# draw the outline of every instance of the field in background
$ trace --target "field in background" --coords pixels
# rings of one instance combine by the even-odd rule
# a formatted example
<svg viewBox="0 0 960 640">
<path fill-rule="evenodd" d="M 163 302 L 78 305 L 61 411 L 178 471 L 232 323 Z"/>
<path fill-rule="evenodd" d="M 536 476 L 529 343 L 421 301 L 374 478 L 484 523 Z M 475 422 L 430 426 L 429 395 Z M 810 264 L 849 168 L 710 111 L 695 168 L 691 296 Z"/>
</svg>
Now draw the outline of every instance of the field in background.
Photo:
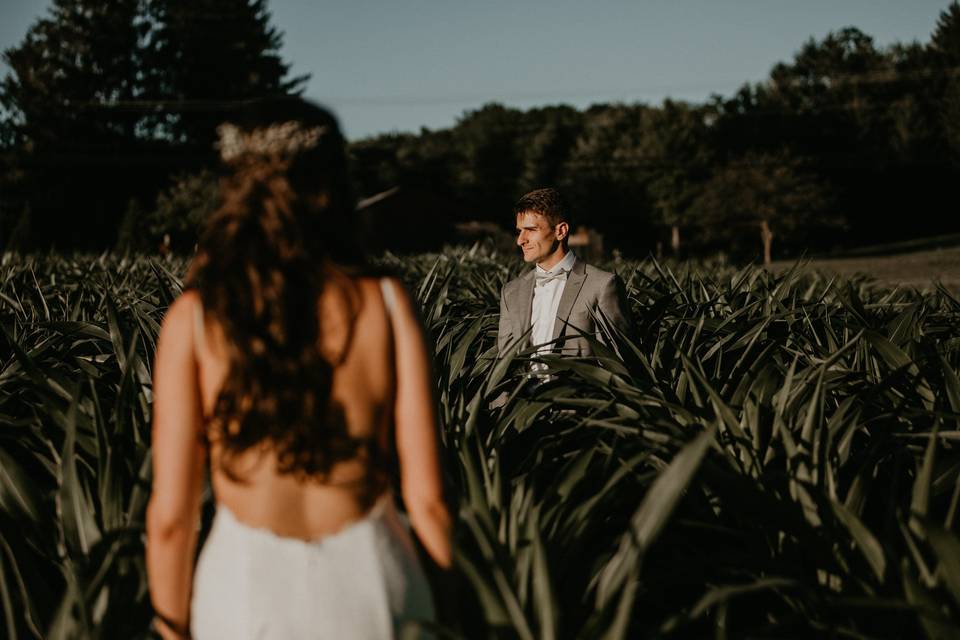
<svg viewBox="0 0 960 640">
<path fill-rule="evenodd" d="M 613 263 L 626 282 L 635 321 L 634 335 L 608 335 L 594 346 L 600 360 L 543 358 L 552 379 L 542 385 L 528 376 L 531 353 L 497 361 L 495 343 L 500 286 L 520 268 L 516 260 L 476 250 L 384 260 L 407 281 L 419 304 L 433 344 L 443 447 L 458 520 L 456 556 L 460 586 L 437 592 L 450 638 L 804 637 L 884 638 L 953 637 L 960 631 L 960 538 L 954 532 L 960 493 L 960 303 L 949 295 L 869 286 L 861 280 L 682 264 L 670 270 L 652 261 Z M 6 256 L 0 262 L 0 629 L 8 637 L 143 637 L 150 613 L 143 563 L 143 517 L 150 484 L 149 424 L 152 362 L 159 321 L 179 289 L 184 262 L 149 258 Z M 510 399 L 499 409 L 489 405 L 504 392 Z M 213 507 L 207 495 L 204 523 Z"/>
<path fill-rule="evenodd" d="M 909 287 L 925 290 L 932 290 L 938 283 L 955 292 L 960 292 L 960 245 L 885 255 L 870 255 L 830 258 L 818 258 L 800 262 L 804 269 L 849 277 L 865 275 L 875 280 L 878 284 L 889 287 Z M 778 273 L 793 267 L 794 262 L 779 261 L 771 266 Z"/>
</svg>

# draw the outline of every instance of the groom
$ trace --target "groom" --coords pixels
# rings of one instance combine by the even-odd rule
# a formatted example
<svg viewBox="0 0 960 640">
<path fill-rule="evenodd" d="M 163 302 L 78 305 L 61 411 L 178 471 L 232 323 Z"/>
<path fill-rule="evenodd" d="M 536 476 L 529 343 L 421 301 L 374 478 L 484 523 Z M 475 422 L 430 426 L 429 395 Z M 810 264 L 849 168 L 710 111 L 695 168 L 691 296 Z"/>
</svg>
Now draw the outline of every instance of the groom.
<svg viewBox="0 0 960 640">
<path fill-rule="evenodd" d="M 558 190 L 547 188 L 533 191 L 523 196 L 514 207 L 517 233 L 517 244 L 522 250 L 524 261 L 536 267 L 504 285 L 501 294 L 498 346 L 498 356 L 530 346 L 536 347 L 538 353 L 554 351 L 569 355 L 591 355 L 590 343 L 580 334 L 599 335 L 594 316 L 601 316 L 624 333 L 630 334 L 629 310 L 623 285 L 618 276 L 587 264 L 569 250 L 570 217 Z"/>
</svg>

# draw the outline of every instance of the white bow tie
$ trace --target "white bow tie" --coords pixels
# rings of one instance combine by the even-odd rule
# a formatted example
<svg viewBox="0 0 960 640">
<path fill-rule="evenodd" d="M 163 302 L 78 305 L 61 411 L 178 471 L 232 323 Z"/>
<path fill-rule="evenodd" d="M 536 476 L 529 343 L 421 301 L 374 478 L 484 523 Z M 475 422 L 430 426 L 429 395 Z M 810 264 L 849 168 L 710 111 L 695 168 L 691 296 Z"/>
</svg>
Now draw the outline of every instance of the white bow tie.
<svg viewBox="0 0 960 640">
<path fill-rule="evenodd" d="M 536 283 L 535 281 L 536 286 L 542 286 L 549 282 L 556 280 L 566 280 L 569 272 L 569 270 L 561 270 L 557 272 L 537 273 L 535 275 Z"/>
</svg>

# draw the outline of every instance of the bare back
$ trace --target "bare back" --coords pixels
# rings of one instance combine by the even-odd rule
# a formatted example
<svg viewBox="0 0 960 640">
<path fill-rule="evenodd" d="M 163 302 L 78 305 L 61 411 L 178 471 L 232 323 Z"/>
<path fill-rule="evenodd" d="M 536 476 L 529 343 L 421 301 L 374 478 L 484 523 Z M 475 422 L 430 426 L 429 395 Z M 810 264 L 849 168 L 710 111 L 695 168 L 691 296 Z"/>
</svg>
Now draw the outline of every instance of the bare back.
<svg viewBox="0 0 960 640">
<path fill-rule="evenodd" d="M 373 440 L 383 451 L 391 451 L 393 438 L 393 412 L 396 388 L 394 340 L 390 317 L 379 280 L 369 278 L 349 279 L 330 278 L 318 303 L 321 322 L 320 349 L 327 359 L 337 364 L 333 373 L 331 400 L 341 411 L 351 437 Z M 231 470 L 240 480 L 233 479 L 221 469 L 219 446 L 213 441 L 210 452 L 211 479 L 217 502 L 231 511 L 238 520 L 250 526 L 268 529 L 279 535 L 309 540 L 327 535 L 362 517 L 369 507 L 370 501 L 366 491 L 370 474 L 385 474 L 388 469 L 371 469 L 365 460 L 353 459 L 336 463 L 325 480 L 299 479 L 293 474 L 277 474 L 275 454 L 268 443 L 233 458 Z M 215 318 L 203 319 L 195 340 L 200 398 L 203 415 L 211 415 L 228 370 L 223 330 Z"/>
</svg>

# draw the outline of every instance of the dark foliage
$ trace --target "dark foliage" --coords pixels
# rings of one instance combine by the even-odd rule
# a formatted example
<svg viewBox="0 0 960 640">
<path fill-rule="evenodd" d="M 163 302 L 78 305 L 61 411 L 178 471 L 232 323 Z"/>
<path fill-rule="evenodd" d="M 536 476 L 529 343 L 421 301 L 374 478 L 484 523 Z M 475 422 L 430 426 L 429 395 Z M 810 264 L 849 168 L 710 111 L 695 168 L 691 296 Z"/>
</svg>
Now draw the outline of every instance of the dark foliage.
<svg viewBox="0 0 960 640">
<path fill-rule="evenodd" d="M 0 103 L 6 112 L 0 131 L 4 164 L 17 168 L 1 176 L 0 232 L 15 228 L 29 203 L 33 234 L 20 240 L 22 248 L 53 246 L 66 249 L 103 249 L 116 244 L 122 219 L 133 201 L 150 204 L 172 174 L 199 169 L 212 161 L 213 129 L 231 106 L 243 100 L 297 91 L 305 79 L 286 79 L 288 66 L 279 59 L 280 36 L 270 27 L 263 0 L 211 0 L 200 2 L 181 0 L 54 0 L 47 15 L 33 24 L 21 43 L 3 53 L 12 71 L 0 83 Z"/>
<path fill-rule="evenodd" d="M 942 13 L 929 43 L 877 47 L 870 36 L 851 26 L 804 44 L 791 61 L 775 65 L 767 80 L 701 106 L 667 101 L 660 106 L 611 104 L 594 106 L 583 112 L 560 106 L 521 111 L 494 104 L 466 114 L 452 129 L 402 136 L 383 136 L 354 143 L 355 176 L 364 195 L 429 174 L 430 186 L 471 205 L 471 216 L 511 226 L 509 203 L 533 187 L 560 186 L 581 221 L 607 235 L 606 245 L 630 255 L 643 255 L 668 241 L 672 227 L 684 253 L 727 252 L 740 259 L 753 259 L 761 253 L 755 230 L 741 222 L 756 212 L 738 210 L 741 194 L 734 185 L 754 185 L 757 172 L 744 158 L 790 158 L 786 165 L 803 167 L 792 182 L 799 186 L 780 200 L 791 204 L 775 212 L 776 256 L 827 251 L 960 230 L 960 219 L 951 212 L 960 180 L 960 9 L 955 2 Z M 705 189 L 716 195 L 718 181 L 724 184 L 725 215 L 717 217 L 718 207 L 704 215 Z"/>
</svg>

